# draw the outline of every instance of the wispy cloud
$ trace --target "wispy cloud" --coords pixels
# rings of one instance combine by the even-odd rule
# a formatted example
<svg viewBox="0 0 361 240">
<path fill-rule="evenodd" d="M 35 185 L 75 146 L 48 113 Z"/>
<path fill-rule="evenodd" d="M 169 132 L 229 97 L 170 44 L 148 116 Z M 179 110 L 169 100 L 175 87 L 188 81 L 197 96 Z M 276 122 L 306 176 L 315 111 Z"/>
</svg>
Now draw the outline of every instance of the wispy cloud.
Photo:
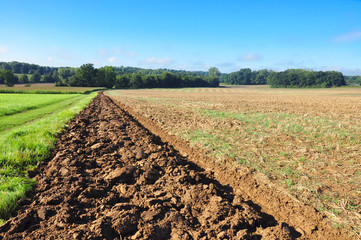
<svg viewBox="0 0 361 240">
<path fill-rule="evenodd" d="M 4 46 L 0 46 L 0 53 L 8 53 L 9 51 L 9 49 L 8 48 Z"/>
<path fill-rule="evenodd" d="M 355 31 L 353 32 L 348 33 L 341 35 L 340 35 L 333 39 L 334 42 L 343 43 L 353 42 L 354 41 L 361 40 L 361 31 Z"/>
<path fill-rule="evenodd" d="M 117 58 L 113 56 L 113 57 L 108 58 L 107 62 L 108 61 L 110 63 L 114 63 L 118 62 L 118 59 Z"/>
<path fill-rule="evenodd" d="M 249 54 L 242 56 L 241 55 L 241 60 L 244 61 L 259 61 L 263 59 L 264 58 L 260 55 L 255 53 L 249 53 Z"/>
<path fill-rule="evenodd" d="M 151 65 L 157 65 L 166 66 L 171 65 L 175 62 L 172 59 L 167 57 L 163 58 L 158 58 L 152 57 L 147 59 L 146 58 L 143 62 L 144 64 Z"/>
</svg>

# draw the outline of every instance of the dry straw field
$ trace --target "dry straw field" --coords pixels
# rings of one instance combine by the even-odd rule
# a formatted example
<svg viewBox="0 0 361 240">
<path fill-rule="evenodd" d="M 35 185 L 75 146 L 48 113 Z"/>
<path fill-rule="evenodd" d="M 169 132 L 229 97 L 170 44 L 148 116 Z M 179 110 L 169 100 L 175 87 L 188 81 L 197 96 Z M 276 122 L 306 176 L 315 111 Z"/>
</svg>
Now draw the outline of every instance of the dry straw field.
<svg viewBox="0 0 361 240">
<path fill-rule="evenodd" d="M 192 146 L 201 150 L 221 164 L 227 164 L 231 161 L 242 167 L 246 167 L 267 177 L 269 183 L 282 189 L 304 203 L 312 206 L 327 217 L 334 227 L 343 230 L 357 238 L 361 236 L 361 111 L 361 88 L 301 89 L 274 89 L 256 86 L 239 87 L 174 89 L 122 90 L 107 92 L 116 100 L 149 119 L 165 131 L 186 141 Z"/>
</svg>

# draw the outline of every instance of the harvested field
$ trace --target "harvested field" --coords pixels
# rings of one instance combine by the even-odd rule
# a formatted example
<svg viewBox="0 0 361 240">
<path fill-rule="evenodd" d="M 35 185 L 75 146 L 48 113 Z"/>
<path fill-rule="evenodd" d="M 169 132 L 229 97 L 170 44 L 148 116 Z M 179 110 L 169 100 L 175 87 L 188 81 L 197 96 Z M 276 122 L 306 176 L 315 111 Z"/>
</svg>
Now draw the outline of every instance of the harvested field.
<svg viewBox="0 0 361 240">
<path fill-rule="evenodd" d="M 161 138 L 153 134 L 108 97 L 101 94 L 69 124 L 68 132 L 62 135 L 51 158 L 41 164 L 37 170 L 29 173 L 39 182 L 31 198 L 20 202 L 18 214 L 0 227 L 0 239 L 293 239 L 347 239 L 346 235 L 330 227 L 316 211 L 295 201 L 285 195 L 273 194 L 262 184 L 257 184 L 249 177 L 252 173 L 244 169 L 223 167 L 191 150 L 188 146 L 170 136 L 168 140 L 176 145 L 180 152 L 167 142 L 167 136 L 161 129 L 157 130 Z M 273 202 L 264 202 L 262 207 L 244 191 L 249 185 L 255 194 L 259 194 L 258 202 L 266 199 L 261 195 L 269 194 L 275 197 Z M 152 124 L 146 119 L 142 119 L 145 124 Z"/>
<path fill-rule="evenodd" d="M 357 239 L 361 237 L 361 204 L 360 200 L 361 188 L 361 153 L 360 149 L 361 139 L 361 112 L 359 108 L 361 101 L 361 88 L 309 89 L 274 89 L 262 87 L 241 87 L 239 88 L 225 88 L 122 90 L 108 93 L 116 100 L 129 107 L 133 114 L 149 120 L 163 131 L 187 142 L 195 149 L 199 149 L 214 161 L 231 169 L 245 167 L 255 171 L 252 175 L 278 191 L 291 196 L 304 204 L 312 206 L 327 217 L 327 221 L 336 229 L 341 229 Z M 250 197 L 265 210 L 268 206 L 263 206 L 257 195 Z M 250 195 L 251 186 L 245 190 Z M 267 201 L 272 201 L 270 196 Z"/>
</svg>

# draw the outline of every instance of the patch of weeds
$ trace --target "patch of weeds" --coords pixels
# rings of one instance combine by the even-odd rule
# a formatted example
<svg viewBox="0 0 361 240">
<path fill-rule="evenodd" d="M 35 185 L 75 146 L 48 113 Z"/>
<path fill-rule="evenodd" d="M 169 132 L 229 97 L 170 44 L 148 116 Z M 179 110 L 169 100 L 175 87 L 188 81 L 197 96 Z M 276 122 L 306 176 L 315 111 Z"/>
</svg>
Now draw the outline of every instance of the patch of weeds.
<svg viewBox="0 0 361 240">
<path fill-rule="evenodd" d="M 316 208 L 319 212 L 323 212 L 324 210 L 324 206 L 322 205 L 320 205 Z"/>
<path fill-rule="evenodd" d="M 285 182 L 288 187 L 290 187 L 294 185 L 295 183 L 291 180 L 293 179 L 285 179 Z"/>
<path fill-rule="evenodd" d="M 330 212 L 336 215 L 340 215 L 340 210 L 336 209 L 329 209 L 329 213 Z"/>
<path fill-rule="evenodd" d="M 285 157 L 289 156 L 287 155 L 289 154 L 285 152 L 281 152 L 281 155 Z"/>
<path fill-rule="evenodd" d="M 334 223 L 333 226 L 334 228 L 339 229 L 341 228 L 341 224 L 339 223 Z"/>
<path fill-rule="evenodd" d="M 239 159 L 238 158 L 237 162 L 243 165 L 247 165 L 247 160 L 243 158 Z"/>
</svg>

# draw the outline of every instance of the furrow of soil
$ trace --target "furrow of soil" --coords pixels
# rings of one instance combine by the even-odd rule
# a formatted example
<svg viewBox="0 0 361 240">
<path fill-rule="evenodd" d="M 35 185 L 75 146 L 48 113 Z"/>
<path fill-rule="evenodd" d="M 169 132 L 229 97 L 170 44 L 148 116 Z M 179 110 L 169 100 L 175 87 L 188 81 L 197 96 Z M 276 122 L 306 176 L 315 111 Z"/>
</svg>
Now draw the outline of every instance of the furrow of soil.
<svg viewBox="0 0 361 240">
<path fill-rule="evenodd" d="M 20 201 L 17 215 L 0 227 L 0 239 L 289 239 L 300 237 L 300 233 L 285 222 L 277 222 L 273 216 L 262 212 L 256 204 L 237 193 L 228 185 L 223 185 L 217 180 L 213 171 L 203 169 L 185 155 L 178 152 L 170 145 L 146 129 L 130 115 L 119 107 L 108 97 L 101 94 L 69 124 L 68 131 L 62 135 L 49 161 L 43 162 L 36 171 L 29 173 L 39 182 L 33 194 L 26 200 Z"/>
</svg>

